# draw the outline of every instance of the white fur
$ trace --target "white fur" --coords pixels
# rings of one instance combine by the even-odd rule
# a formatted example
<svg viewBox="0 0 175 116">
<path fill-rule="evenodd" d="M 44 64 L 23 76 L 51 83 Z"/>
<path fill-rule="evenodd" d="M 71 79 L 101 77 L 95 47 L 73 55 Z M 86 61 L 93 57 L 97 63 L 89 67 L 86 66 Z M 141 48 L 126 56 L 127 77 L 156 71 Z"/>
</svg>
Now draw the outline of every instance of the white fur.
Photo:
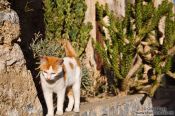
<svg viewBox="0 0 175 116">
<path fill-rule="evenodd" d="M 69 103 L 67 109 L 66 107 L 66 111 L 71 111 L 74 104 L 74 110 L 75 112 L 79 112 L 80 100 L 80 90 L 81 76 L 80 72 L 81 73 L 80 67 L 78 65 L 75 59 L 75 58 L 66 57 L 62 60 L 64 60 L 63 64 L 64 64 L 66 71 L 66 80 L 64 80 L 64 77 L 59 78 L 56 82 L 51 84 L 46 81 L 46 80 L 48 77 L 46 76 L 50 76 L 50 79 L 53 80 L 55 75 L 51 75 L 53 74 L 53 70 L 51 66 L 47 72 L 47 74 L 43 72 L 43 73 L 40 74 L 42 88 L 43 90 L 45 100 L 47 105 L 48 111 L 47 115 L 50 116 L 54 116 L 53 99 L 53 92 L 57 94 L 57 110 L 56 114 L 58 115 L 62 115 L 63 113 L 63 103 L 64 101 L 66 88 L 69 86 L 72 86 L 73 94 L 73 96 L 68 96 L 69 100 Z M 74 68 L 73 69 L 70 67 L 70 63 L 72 63 Z M 62 68 L 59 69 L 59 73 L 60 72 L 64 69 Z"/>
</svg>

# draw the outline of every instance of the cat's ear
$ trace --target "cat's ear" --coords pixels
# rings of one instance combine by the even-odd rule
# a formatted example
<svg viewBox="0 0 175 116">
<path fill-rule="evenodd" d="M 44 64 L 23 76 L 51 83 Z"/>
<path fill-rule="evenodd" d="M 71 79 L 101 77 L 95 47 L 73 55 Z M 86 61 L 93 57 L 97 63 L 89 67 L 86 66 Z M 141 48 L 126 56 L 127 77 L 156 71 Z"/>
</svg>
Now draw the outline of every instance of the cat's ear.
<svg viewBox="0 0 175 116">
<path fill-rule="evenodd" d="M 41 64 L 46 63 L 48 59 L 47 58 L 46 56 L 40 56 L 40 62 Z"/>
</svg>

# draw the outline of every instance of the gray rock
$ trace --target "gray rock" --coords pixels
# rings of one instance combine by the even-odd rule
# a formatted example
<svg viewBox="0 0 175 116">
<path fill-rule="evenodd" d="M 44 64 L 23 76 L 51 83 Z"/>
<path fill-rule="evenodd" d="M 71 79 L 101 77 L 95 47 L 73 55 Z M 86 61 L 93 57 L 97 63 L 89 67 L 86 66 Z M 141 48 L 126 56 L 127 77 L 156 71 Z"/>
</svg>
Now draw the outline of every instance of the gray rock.
<svg viewBox="0 0 175 116">
<path fill-rule="evenodd" d="M 19 24 L 19 18 L 17 14 L 14 10 L 10 9 L 11 10 L 4 11 L 0 11 L 0 24 L 5 21 L 9 21 L 15 23 L 15 24 Z"/>
<path fill-rule="evenodd" d="M 0 25 L 0 77 L 0 116 L 40 116 L 42 113 L 42 108 L 38 98 L 37 93 L 33 79 L 31 73 L 26 67 L 26 62 L 24 58 L 24 56 L 20 47 L 17 43 L 11 43 L 16 39 L 17 41 L 20 32 L 19 27 L 19 19 L 16 12 L 12 10 L 7 7 L 7 9 L 2 10 L 1 8 L 0 11 L 0 24 L 2 23 L 4 25 Z M 2 5 L 0 0 L 0 6 Z M 15 31 L 12 31 L 12 27 L 13 29 Z M 6 22 L 8 23 L 3 23 Z"/>
</svg>

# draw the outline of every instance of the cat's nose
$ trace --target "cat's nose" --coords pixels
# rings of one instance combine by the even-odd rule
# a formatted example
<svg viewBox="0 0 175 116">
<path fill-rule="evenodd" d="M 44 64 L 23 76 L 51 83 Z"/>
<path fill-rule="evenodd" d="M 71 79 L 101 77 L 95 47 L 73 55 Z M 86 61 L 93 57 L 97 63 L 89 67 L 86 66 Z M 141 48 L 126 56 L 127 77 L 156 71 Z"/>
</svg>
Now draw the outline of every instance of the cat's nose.
<svg viewBox="0 0 175 116">
<path fill-rule="evenodd" d="M 47 76 L 47 79 L 50 80 L 52 78 L 49 76 Z"/>
</svg>

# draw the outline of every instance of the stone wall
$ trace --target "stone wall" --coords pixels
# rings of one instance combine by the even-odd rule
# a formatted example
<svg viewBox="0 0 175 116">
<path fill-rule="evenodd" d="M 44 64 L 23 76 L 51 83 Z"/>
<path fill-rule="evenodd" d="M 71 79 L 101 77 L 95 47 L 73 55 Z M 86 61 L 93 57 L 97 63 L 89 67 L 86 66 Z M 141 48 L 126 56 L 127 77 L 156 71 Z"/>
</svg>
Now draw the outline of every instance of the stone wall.
<svg viewBox="0 0 175 116">
<path fill-rule="evenodd" d="M 79 116 L 153 116 L 153 107 L 152 103 L 151 98 L 147 97 L 145 99 L 144 95 L 140 95 L 142 94 L 138 95 L 134 95 L 123 97 L 115 97 L 104 100 L 97 101 L 92 103 L 85 103 L 81 105 L 81 108 Z M 73 113 L 65 113 L 65 115 L 63 116 L 77 116 L 77 114 Z"/>
<path fill-rule="evenodd" d="M 20 37 L 19 39 L 20 32 L 19 19 L 17 13 L 11 9 L 10 10 L 10 6 L 7 1 L 0 0 L 0 5 L 0 116 L 27 116 L 31 115 L 34 116 L 38 116 L 39 113 L 42 113 L 42 108 L 38 98 L 37 93 L 33 79 L 31 73 L 26 67 L 26 61 L 25 61 L 23 53 L 18 43 L 20 43 Z"/>
</svg>

